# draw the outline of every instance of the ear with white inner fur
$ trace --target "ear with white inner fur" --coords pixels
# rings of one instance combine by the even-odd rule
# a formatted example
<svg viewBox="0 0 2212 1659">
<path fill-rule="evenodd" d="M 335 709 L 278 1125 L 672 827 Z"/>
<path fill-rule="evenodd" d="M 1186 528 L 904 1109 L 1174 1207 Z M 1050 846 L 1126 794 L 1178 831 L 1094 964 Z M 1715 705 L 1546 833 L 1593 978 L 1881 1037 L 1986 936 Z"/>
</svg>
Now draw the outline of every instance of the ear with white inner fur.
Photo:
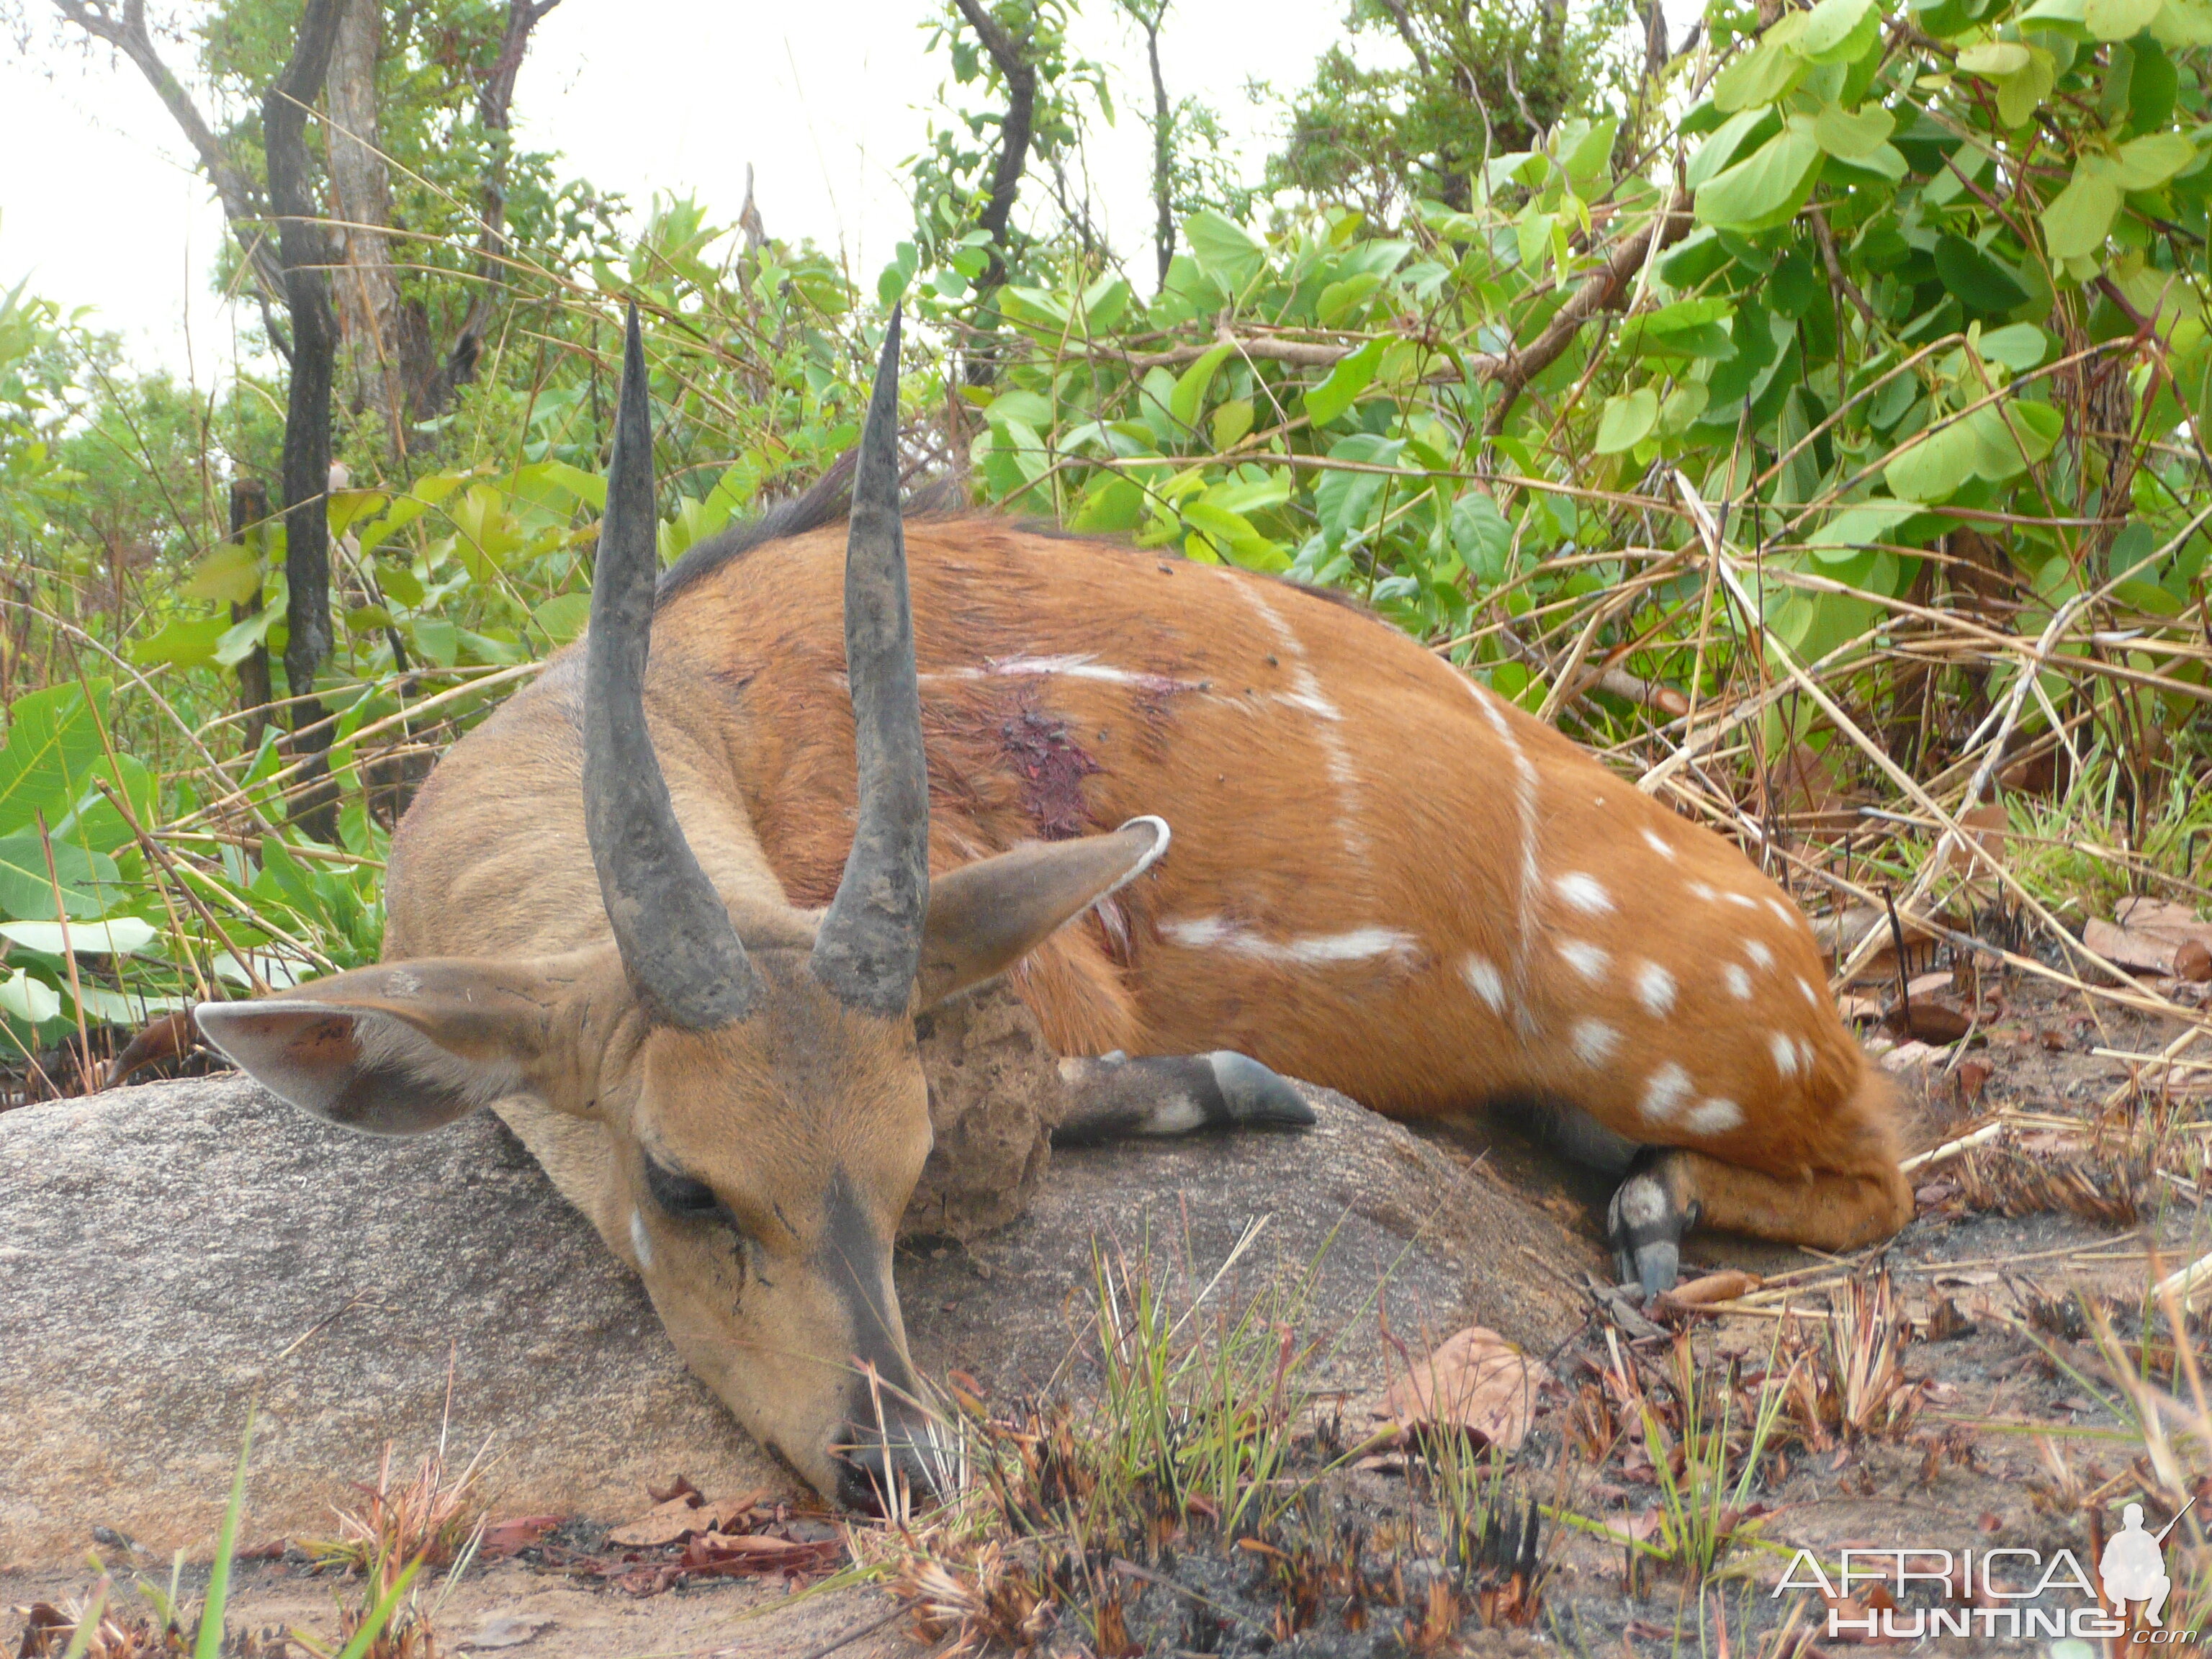
<svg viewBox="0 0 2212 1659">
<path fill-rule="evenodd" d="M 920 1010 L 1003 973 L 1071 919 L 1152 866 L 1169 847 L 1170 830 L 1164 820 L 1146 816 L 1131 820 L 1110 834 L 1065 842 L 1031 843 L 933 879 L 914 1006 Z"/>
<path fill-rule="evenodd" d="M 346 1127 L 386 1135 L 412 1135 L 440 1127 L 495 1099 L 527 1093 L 559 1109 L 580 1111 L 589 1106 L 589 1084 L 573 1063 L 575 1031 L 562 1009 L 583 976 L 568 971 L 458 959 L 427 959 L 358 969 L 303 986 L 293 992 L 252 1001 L 200 1004 L 194 1015 L 210 1042 L 277 1096 L 311 1114 Z"/>
</svg>

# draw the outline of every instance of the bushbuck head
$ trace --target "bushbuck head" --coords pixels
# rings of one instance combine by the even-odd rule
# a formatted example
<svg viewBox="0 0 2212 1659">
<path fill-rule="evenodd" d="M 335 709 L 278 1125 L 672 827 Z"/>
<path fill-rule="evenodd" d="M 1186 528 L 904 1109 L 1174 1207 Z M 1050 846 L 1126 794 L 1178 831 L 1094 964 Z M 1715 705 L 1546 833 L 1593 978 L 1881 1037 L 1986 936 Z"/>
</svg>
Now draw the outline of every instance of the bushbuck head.
<svg viewBox="0 0 2212 1659">
<path fill-rule="evenodd" d="M 631 316 L 579 706 L 585 822 L 611 938 L 593 947 L 520 960 L 416 959 L 356 970 L 255 1002 L 201 1006 L 199 1024 L 216 1046 L 285 1099 L 333 1122 L 389 1135 L 425 1133 L 493 1101 L 532 1103 L 598 1126 L 599 1176 L 577 1200 L 641 1273 L 677 1347 L 750 1431 L 826 1493 L 860 1504 L 895 1484 L 930 1485 L 928 1416 L 919 1406 L 890 1268 L 893 1237 L 931 1146 L 927 1096 L 912 1025 L 916 1010 L 1003 971 L 1062 923 L 1149 865 L 1166 847 L 1166 824 L 1140 818 L 1109 836 L 1025 847 L 930 881 L 927 787 L 898 493 L 896 315 L 877 371 L 853 491 L 843 618 L 859 766 L 857 830 L 834 901 L 818 915 L 759 896 L 778 891 L 765 866 L 717 885 L 687 843 L 647 727 L 644 690 L 658 562 L 646 376 L 635 314 Z"/>
</svg>

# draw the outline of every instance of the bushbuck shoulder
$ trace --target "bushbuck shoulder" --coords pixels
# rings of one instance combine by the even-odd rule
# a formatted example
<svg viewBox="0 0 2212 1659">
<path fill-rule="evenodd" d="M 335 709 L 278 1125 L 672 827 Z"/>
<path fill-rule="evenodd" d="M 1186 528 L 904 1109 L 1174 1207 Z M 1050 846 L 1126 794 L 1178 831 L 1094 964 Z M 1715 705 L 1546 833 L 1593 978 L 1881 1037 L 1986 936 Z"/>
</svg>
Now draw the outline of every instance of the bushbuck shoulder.
<svg viewBox="0 0 2212 1659">
<path fill-rule="evenodd" d="M 896 502 L 896 323 L 861 445 L 849 525 L 826 524 L 828 490 L 780 519 L 693 550 L 656 586 L 643 374 L 632 334 L 589 635 L 443 758 L 394 838 L 386 964 L 200 1015 L 211 1039 L 289 1100 L 343 1123 L 409 1133 L 493 1103 L 647 1286 L 678 1348 L 754 1431 L 824 1490 L 861 1502 L 884 1479 L 928 1480 L 929 1437 L 908 1364 L 889 1248 L 931 1139 L 913 1012 L 1002 973 L 1069 1063 L 1079 1133 L 1299 1121 L 1305 1113 L 1279 1073 L 1312 1079 L 1401 1117 L 1521 1104 L 1572 1152 L 1621 1174 L 1608 1222 L 1624 1275 L 1663 1288 L 1686 1228 L 1705 1224 L 1836 1249 L 1886 1237 L 1910 1215 L 1885 1088 L 1834 1010 L 1806 921 L 1735 848 L 1660 808 L 1567 740 L 1356 607 L 1273 579 L 958 514 L 900 520 Z"/>
</svg>

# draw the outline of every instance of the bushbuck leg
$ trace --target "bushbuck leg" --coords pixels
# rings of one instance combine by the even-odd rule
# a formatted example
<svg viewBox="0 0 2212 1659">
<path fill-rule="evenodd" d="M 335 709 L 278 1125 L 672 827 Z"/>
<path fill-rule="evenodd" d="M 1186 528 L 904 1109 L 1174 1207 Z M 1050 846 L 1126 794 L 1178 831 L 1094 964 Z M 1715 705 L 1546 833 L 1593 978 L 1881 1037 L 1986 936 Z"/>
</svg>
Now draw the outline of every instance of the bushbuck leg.
<svg viewBox="0 0 2212 1659">
<path fill-rule="evenodd" d="M 1242 1054 L 1224 1050 L 1192 1056 L 1073 1058 L 1060 1060 L 1060 1073 L 1066 1087 L 1066 1112 L 1051 1134 L 1054 1146 L 1085 1145 L 1130 1136 L 1176 1136 L 1207 1129 L 1307 1127 L 1316 1121 L 1315 1114 L 1287 1081 L 1267 1067 Z"/>
</svg>

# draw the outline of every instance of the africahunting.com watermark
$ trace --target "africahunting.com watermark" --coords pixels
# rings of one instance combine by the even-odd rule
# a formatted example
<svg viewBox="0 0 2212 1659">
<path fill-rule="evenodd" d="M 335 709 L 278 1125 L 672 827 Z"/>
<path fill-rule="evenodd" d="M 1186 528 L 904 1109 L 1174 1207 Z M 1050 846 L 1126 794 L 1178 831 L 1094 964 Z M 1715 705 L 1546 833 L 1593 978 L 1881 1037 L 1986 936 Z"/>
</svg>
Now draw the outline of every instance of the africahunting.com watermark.
<svg viewBox="0 0 2212 1659">
<path fill-rule="evenodd" d="M 2197 1630 L 2167 1628 L 2163 1615 L 2172 1586 L 2162 1559 L 2165 1538 L 2194 1504 L 2194 1499 L 2156 1534 L 2146 1531 L 2138 1504 L 2124 1507 L 2122 1528 L 2109 1538 L 2097 1562 L 2100 1593 L 2072 1550 L 2047 1553 L 2021 1547 L 1953 1551 L 1936 1548 L 1844 1549 L 1833 1579 L 1810 1551 L 1798 1550 L 1773 1595 L 1816 1589 L 1828 1604 L 1827 1634 L 1832 1638 L 1908 1640 L 1948 1637 L 2020 1639 L 2128 1636 L 2135 1614 L 2141 1617 L 2130 1644 L 2154 1645 L 2195 1644 Z M 1946 1604 L 1905 1606 L 1915 1585 L 1931 1587 Z"/>
</svg>

